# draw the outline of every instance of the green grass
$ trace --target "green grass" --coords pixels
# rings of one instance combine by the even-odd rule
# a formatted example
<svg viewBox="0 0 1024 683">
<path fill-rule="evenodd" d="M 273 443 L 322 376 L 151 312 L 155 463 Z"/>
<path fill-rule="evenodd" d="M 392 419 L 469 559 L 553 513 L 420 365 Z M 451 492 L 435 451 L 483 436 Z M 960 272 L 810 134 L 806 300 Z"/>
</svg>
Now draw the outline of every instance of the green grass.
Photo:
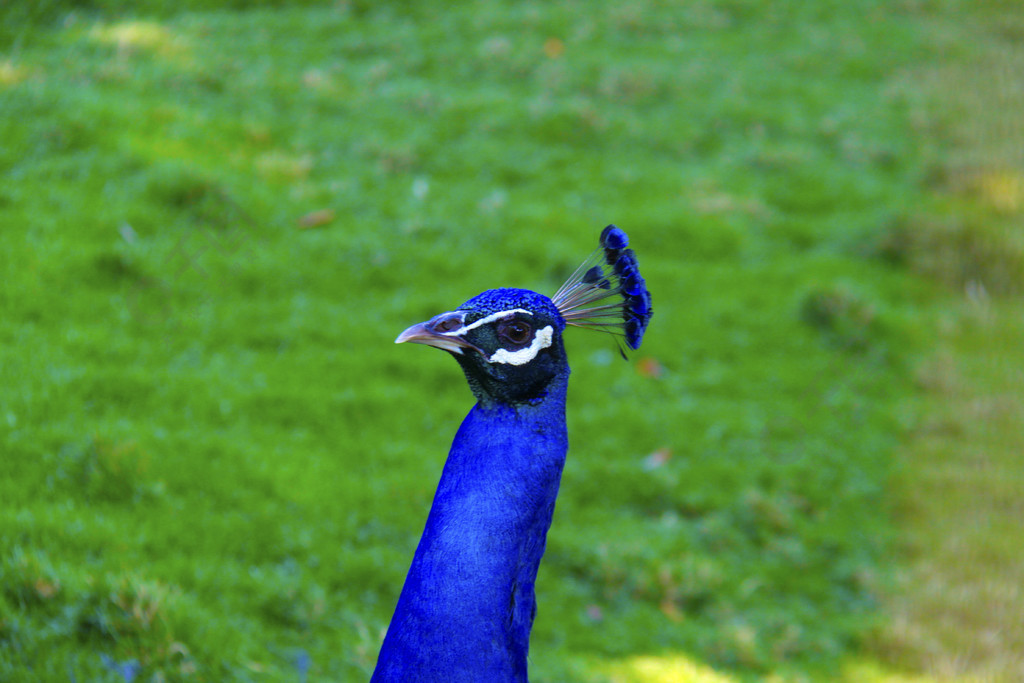
<svg viewBox="0 0 1024 683">
<path fill-rule="evenodd" d="M 928 3 L 644 2 L 596 13 L 587 3 L 477 3 L 436 13 L 423 6 L 348 4 L 301 8 L 119 10 L 115 2 L 21 18 L 6 25 L 0 65 L 0 306 L 0 429 L 5 467 L 0 483 L 0 680 L 116 680 L 107 662 L 139 661 L 145 680 L 299 680 L 308 661 L 310 680 L 364 680 L 371 670 L 454 431 L 472 400 L 456 367 L 444 354 L 390 344 L 398 331 L 494 286 L 524 286 L 552 293 L 612 221 L 629 231 L 655 298 L 656 315 L 642 352 L 627 364 L 616 360 L 609 338 L 581 333 L 571 337 L 570 457 L 541 575 L 530 666 L 537 681 L 656 680 L 666 661 L 729 678 L 833 676 L 885 622 L 879 596 L 893 579 L 895 458 L 935 306 L 945 292 L 902 227 L 934 205 L 934 141 L 916 125 L 920 91 L 911 75 L 941 53 Z"/>
<path fill-rule="evenodd" d="M 924 93 L 935 102 L 929 109 L 930 128 L 944 131 L 945 153 L 933 162 L 929 178 L 935 200 L 933 207 L 887 233 L 890 246 L 900 242 L 901 263 L 965 293 L 963 300 L 949 300 L 936 315 L 934 350 L 915 372 L 920 391 L 919 416 L 900 450 L 904 468 L 895 490 L 900 500 L 895 520 L 901 529 L 902 564 L 897 584 L 885 599 L 888 621 L 871 648 L 882 660 L 901 669 L 921 672 L 932 680 L 979 681 L 1015 681 L 1024 677 L 1024 602 L 1023 532 L 1019 523 L 1022 482 L 1019 465 L 1024 429 L 1024 375 L 1024 330 L 1021 326 L 1019 294 L 1024 286 L 1024 120 L 1013 114 L 1024 105 L 1019 65 L 1024 63 L 1024 16 L 1014 4 L 988 0 L 973 7 L 970 15 L 939 17 L 937 36 L 956 37 L 962 54 L 923 68 Z"/>
<path fill-rule="evenodd" d="M 876 647 L 884 660 L 931 674 L 939 680 L 1013 681 L 1024 671 L 1024 629 L 1020 624 L 1024 575 L 1021 563 L 1020 494 L 1024 485 L 1019 466 L 1024 419 L 1020 357 L 1024 339 L 1017 303 L 976 302 L 960 312 L 959 321 L 945 331 L 934 359 L 920 370 L 919 381 L 925 392 L 927 411 L 906 447 L 905 500 L 898 517 L 906 529 L 904 544 L 908 561 L 887 610 L 894 616 Z"/>
</svg>

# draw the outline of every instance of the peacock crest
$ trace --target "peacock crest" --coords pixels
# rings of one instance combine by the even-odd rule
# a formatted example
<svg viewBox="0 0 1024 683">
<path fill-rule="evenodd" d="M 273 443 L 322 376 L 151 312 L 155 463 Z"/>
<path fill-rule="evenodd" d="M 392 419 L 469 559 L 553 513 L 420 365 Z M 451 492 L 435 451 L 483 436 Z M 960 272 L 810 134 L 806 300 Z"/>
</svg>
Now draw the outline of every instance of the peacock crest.
<svg viewBox="0 0 1024 683">
<path fill-rule="evenodd" d="M 566 324 L 597 329 L 617 335 L 632 350 L 638 349 L 653 312 L 650 295 L 644 279 L 639 272 L 636 256 L 628 246 L 628 235 L 614 225 L 608 225 L 601 233 L 599 247 L 576 270 L 551 298 Z"/>
</svg>

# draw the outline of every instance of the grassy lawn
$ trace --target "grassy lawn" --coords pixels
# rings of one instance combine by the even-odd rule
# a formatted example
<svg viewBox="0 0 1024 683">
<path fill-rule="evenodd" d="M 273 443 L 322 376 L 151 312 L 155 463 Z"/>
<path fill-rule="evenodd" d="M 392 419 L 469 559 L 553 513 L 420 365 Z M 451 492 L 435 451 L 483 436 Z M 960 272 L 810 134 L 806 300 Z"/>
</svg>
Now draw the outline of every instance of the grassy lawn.
<svg viewBox="0 0 1024 683">
<path fill-rule="evenodd" d="M 1020 524 L 1024 487 L 1019 458 L 1024 451 L 1024 328 L 1020 312 L 1020 296 L 1024 283 L 1024 120 L 1015 113 L 1024 108 L 1023 51 L 1024 13 L 1012 3 L 983 2 L 961 17 L 945 16 L 936 23 L 936 36 L 957 37 L 958 57 L 939 61 L 921 71 L 931 105 L 932 128 L 945 131 L 944 152 L 929 175 L 935 202 L 932 214 L 919 216 L 918 233 L 949 236 L 954 249 L 923 248 L 927 240 L 915 239 L 917 255 L 907 259 L 913 268 L 964 292 L 962 301 L 945 301 L 935 316 L 933 351 L 917 371 L 920 418 L 900 451 L 904 467 L 897 490 L 901 503 L 895 520 L 900 525 L 903 566 L 885 607 L 890 619 L 872 648 L 885 662 L 944 681 L 1014 681 L 1024 679 L 1024 529 Z"/>
<path fill-rule="evenodd" d="M 890 597 L 891 620 L 876 648 L 886 662 L 930 673 L 937 680 L 1013 681 L 1024 675 L 1024 630 L 1022 623 L 1024 572 L 1021 562 L 1021 544 L 1024 539 L 1019 523 L 1024 482 L 1018 460 L 1024 449 L 1024 411 L 1020 398 L 1024 380 L 1020 358 L 1024 331 L 1017 306 L 984 304 L 982 309 L 963 312 L 962 322 L 946 332 L 931 363 L 923 367 L 920 378 L 926 392 L 928 412 L 906 448 L 905 507 L 898 518 L 904 523 L 908 563 L 901 573 L 899 589 Z"/>
<path fill-rule="evenodd" d="M 797 680 L 1002 675 L 1019 670 L 1020 624 L 1008 611 L 993 651 L 958 669 L 980 595 L 1020 602 L 1019 530 L 1005 512 L 1019 502 L 1020 328 L 1012 309 L 1023 271 L 1012 165 L 974 172 L 948 151 L 982 148 L 935 111 L 935 64 L 970 65 L 978 50 L 949 50 L 974 29 L 959 22 L 961 2 L 634 1 L 597 13 L 589 3 L 478 2 L 441 11 L 386 2 L 234 7 L 49 3 L 0 8 L 0 66 L 0 680 L 179 680 L 234 681 L 366 680 L 372 668 L 452 438 L 472 399 L 457 368 L 444 354 L 390 343 L 399 331 L 493 286 L 524 286 L 551 294 L 613 221 L 630 233 L 658 310 L 641 353 L 622 363 L 608 337 L 580 332 L 571 337 L 570 456 L 540 578 L 530 669 L 535 681 Z M 999 452 L 982 480 L 964 478 L 973 450 L 995 428 Z M 947 586 L 977 586 L 951 603 Z M 959 541 L 979 550 L 960 566 Z"/>
</svg>

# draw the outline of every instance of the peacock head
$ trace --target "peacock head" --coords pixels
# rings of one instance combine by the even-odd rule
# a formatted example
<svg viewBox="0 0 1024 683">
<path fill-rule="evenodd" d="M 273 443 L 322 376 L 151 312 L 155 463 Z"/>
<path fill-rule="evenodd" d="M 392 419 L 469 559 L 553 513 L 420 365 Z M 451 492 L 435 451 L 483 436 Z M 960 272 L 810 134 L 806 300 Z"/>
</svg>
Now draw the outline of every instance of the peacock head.
<svg viewBox="0 0 1024 683">
<path fill-rule="evenodd" d="M 561 336 L 567 325 L 596 328 L 620 337 L 620 351 L 625 355 L 622 344 L 634 350 L 639 347 L 652 312 L 650 296 L 624 232 L 611 224 L 601 233 L 600 246 L 551 298 L 529 290 L 506 288 L 485 291 L 455 309 L 408 328 L 398 336 L 395 343 L 412 342 L 433 346 L 450 352 L 460 364 L 478 401 L 513 404 L 543 400 L 553 380 L 567 378 L 569 370 Z"/>
</svg>

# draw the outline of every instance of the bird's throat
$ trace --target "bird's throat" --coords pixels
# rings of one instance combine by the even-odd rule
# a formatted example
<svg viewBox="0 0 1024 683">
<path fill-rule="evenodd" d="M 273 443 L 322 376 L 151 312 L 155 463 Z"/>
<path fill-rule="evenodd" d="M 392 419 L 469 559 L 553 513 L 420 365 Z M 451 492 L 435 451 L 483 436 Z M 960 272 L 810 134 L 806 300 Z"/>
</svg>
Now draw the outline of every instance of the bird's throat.
<svg viewBox="0 0 1024 683">
<path fill-rule="evenodd" d="M 535 610 L 534 583 L 550 526 L 567 448 L 565 413 L 565 377 L 551 384 L 543 398 L 533 404 L 477 404 L 465 419 L 453 443 L 435 498 L 382 650 L 373 680 L 526 680 L 526 653 Z"/>
</svg>

